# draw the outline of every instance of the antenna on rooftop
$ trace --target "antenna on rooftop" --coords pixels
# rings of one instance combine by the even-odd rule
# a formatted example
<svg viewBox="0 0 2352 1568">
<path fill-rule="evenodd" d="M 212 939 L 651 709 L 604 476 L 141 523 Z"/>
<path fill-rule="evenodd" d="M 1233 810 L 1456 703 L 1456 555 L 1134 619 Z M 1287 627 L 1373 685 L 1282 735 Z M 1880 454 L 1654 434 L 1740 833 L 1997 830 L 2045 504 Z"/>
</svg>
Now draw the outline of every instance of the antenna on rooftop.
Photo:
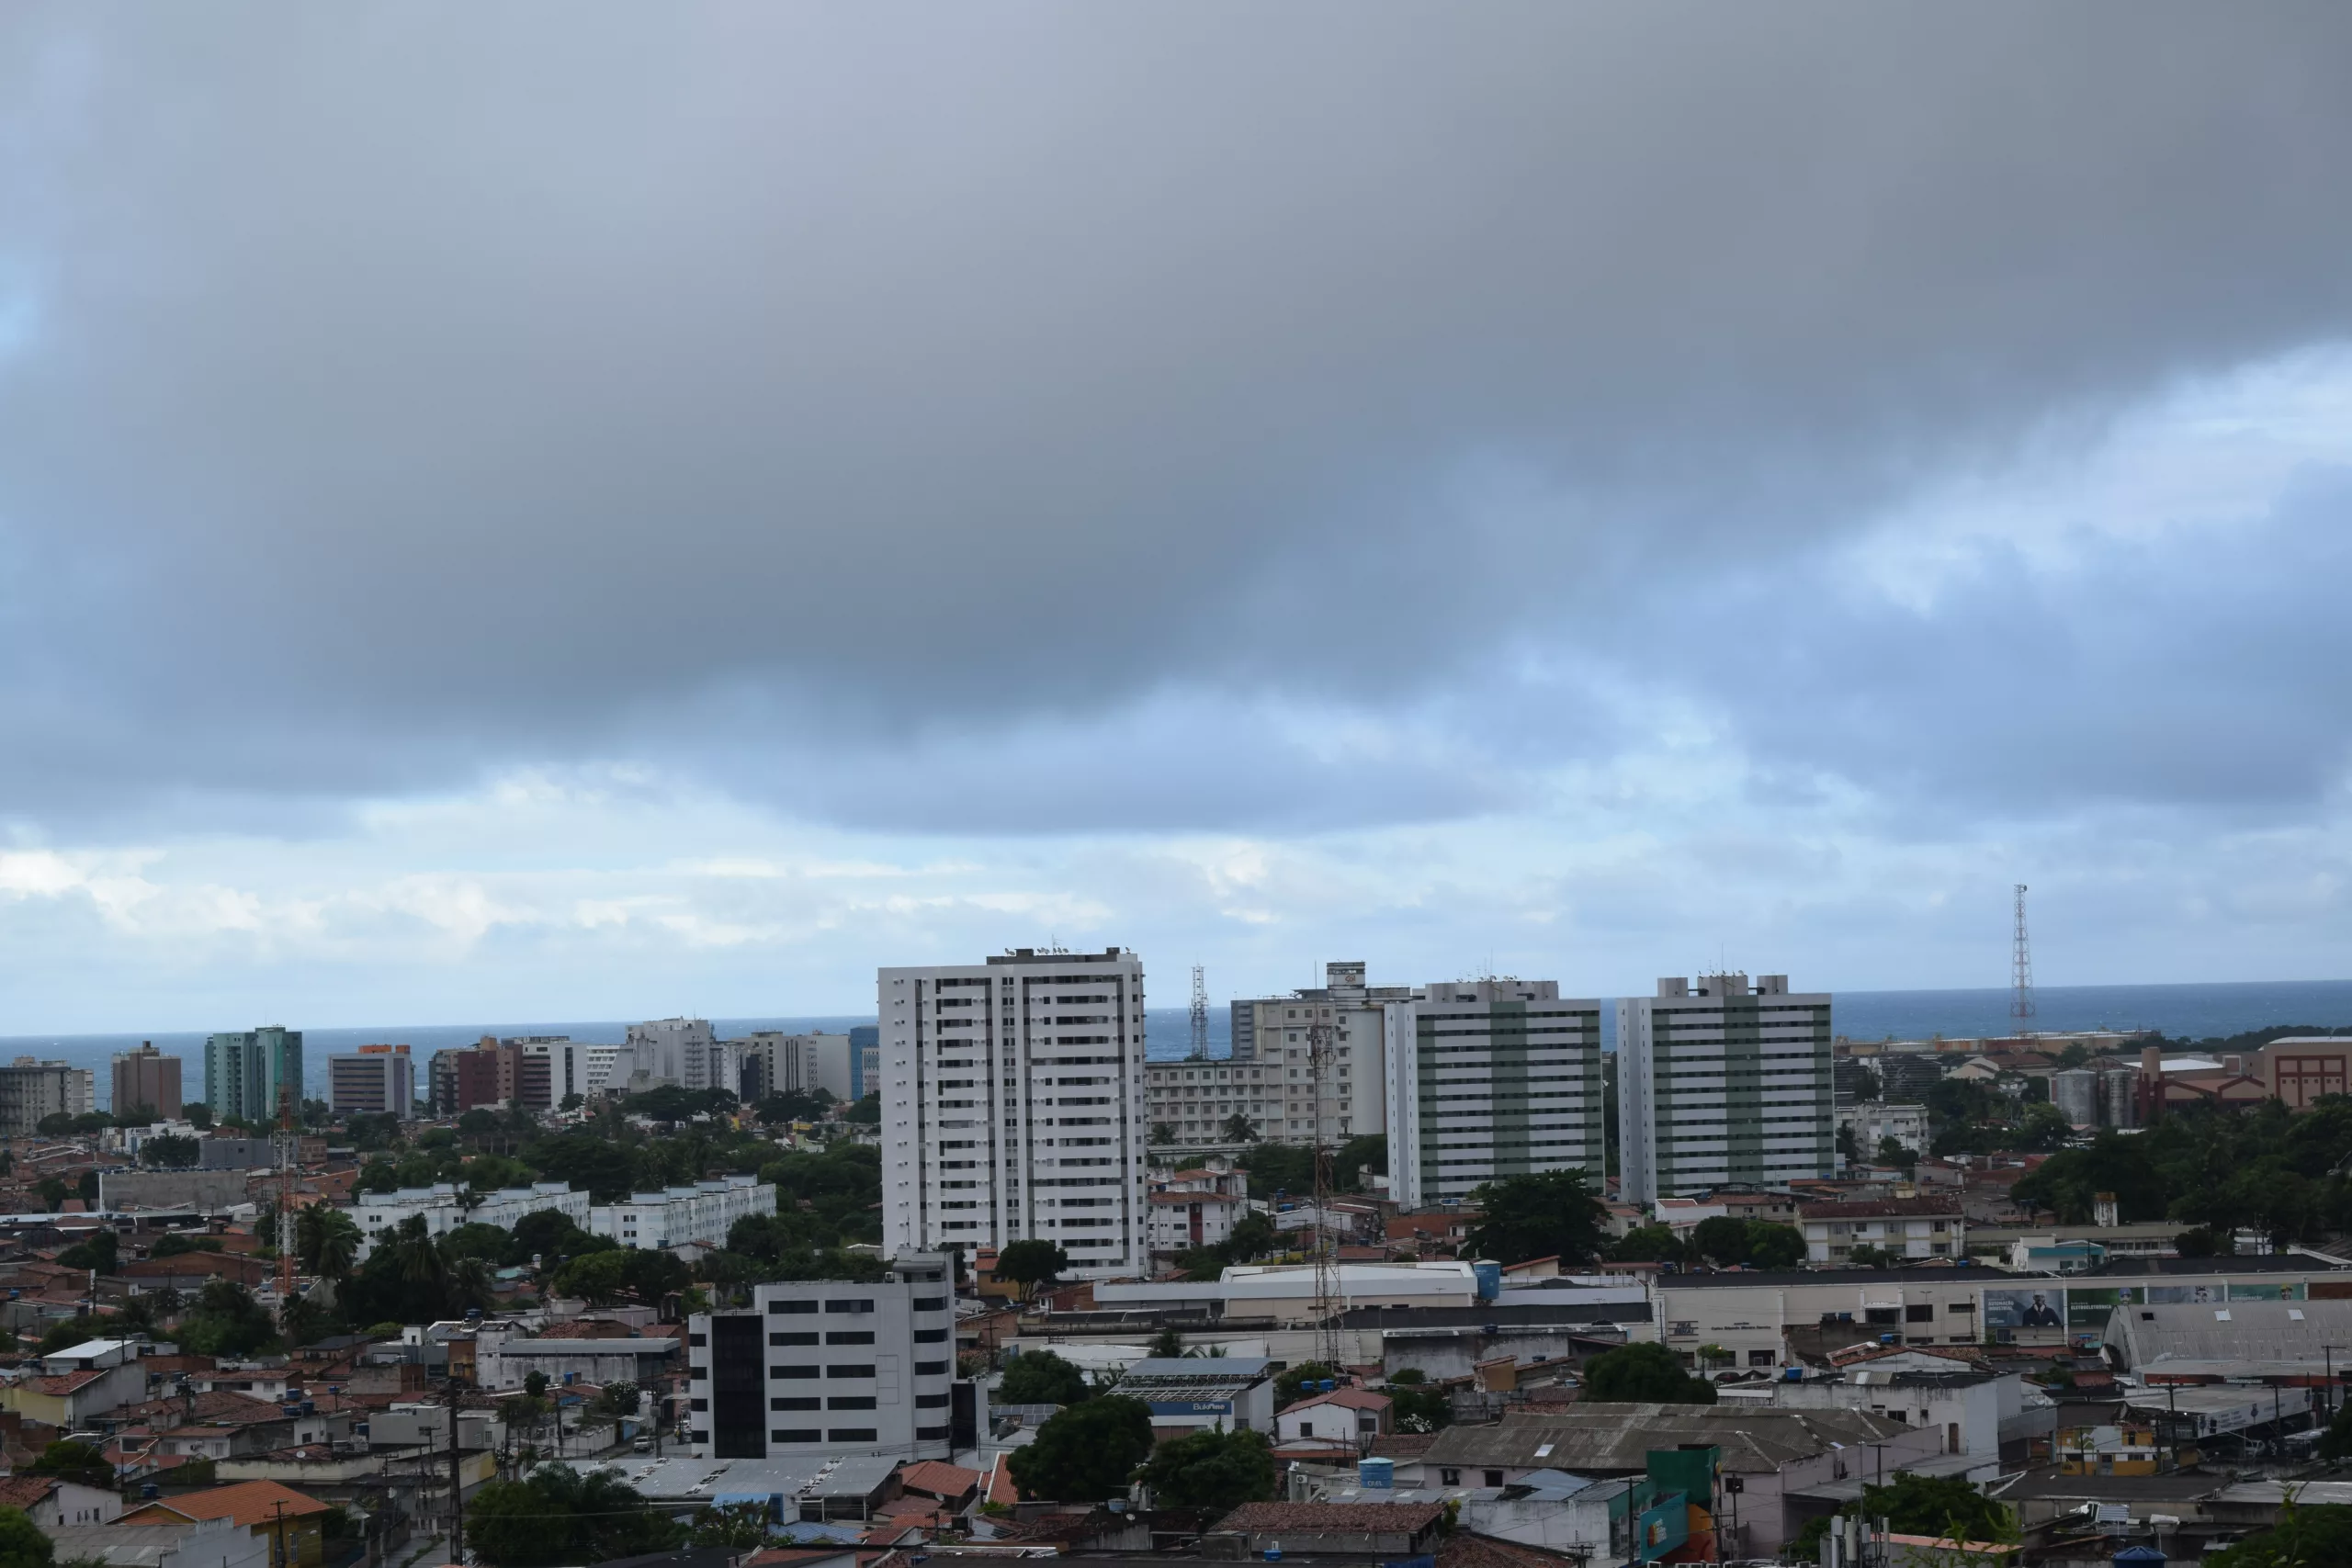
<svg viewBox="0 0 2352 1568">
<path fill-rule="evenodd" d="M 2026 909 L 2027 884 L 2014 886 L 2013 998 L 2010 1010 L 2011 1017 L 2020 1023 L 2034 1017 L 2036 1010 L 2033 990 Z"/>
</svg>

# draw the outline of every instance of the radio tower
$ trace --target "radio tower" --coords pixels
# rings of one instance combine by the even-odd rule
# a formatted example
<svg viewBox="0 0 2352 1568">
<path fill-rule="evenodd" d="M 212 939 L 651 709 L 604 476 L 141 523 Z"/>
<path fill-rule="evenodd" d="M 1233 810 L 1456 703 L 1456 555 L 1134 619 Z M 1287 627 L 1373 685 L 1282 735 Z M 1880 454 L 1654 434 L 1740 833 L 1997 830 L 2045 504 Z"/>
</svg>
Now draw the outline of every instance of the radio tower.
<svg viewBox="0 0 2352 1568">
<path fill-rule="evenodd" d="M 1340 1313 L 1342 1305 L 1336 1258 L 1337 1239 L 1330 1228 L 1328 1209 L 1332 1197 L 1333 1151 L 1326 1137 L 1325 1101 L 1326 1080 L 1334 1050 L 1336 1029 L 1329 1022 L 1318 1022 L 1308 1027 L 1309 1069 L 1313 1104 L 1312 1151 L 1314 1221 L 1310 1244 L 1313 1261 L 1317 1357 L 1336 1372 L 1340 1365 Z"/>
<path fill-rule="evenodd" d="M 295 1277 L 295 1231 L 293 1194 L 299 1159 L 300 1137 L 291 1085 L 280 1085 L 278 1128 L 273 1140 L 277 1168 L 277 1240 L 278 1251 L 277 1280 L 281 1314 L 293 1299 Z"/>
<path fill-rule="evenodd" d="M 1192 967 L 1192 987 L 1190 1008 L 1190 1056 L 1195 1060 L 1208 1057 L 1208 1002 L 1204 966 L 1196 964 Z"/>
<path fill-rule="evenodd" d="M 2013 997 L 2010 1012 L 2020 1027 L 2035 1014 L 2026 909 L 2027 885 L 2019 884 L 2014 887 L 2015 918 L 2013 967 Z"/>
</svg>

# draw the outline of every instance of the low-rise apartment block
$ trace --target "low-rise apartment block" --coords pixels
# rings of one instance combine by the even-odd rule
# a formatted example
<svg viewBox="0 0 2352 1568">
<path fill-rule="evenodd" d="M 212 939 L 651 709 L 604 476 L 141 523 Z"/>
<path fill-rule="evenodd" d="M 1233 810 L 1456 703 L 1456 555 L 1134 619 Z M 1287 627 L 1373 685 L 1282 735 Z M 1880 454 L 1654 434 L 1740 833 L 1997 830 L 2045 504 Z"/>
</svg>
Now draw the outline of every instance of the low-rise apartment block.
<svg viewBox="0 0 2352 1568">
<path fill-rule="evenodd" d="M 1966 1258 L 1966 1222 L 1957 1191 L 1947 1195 L 1802 1204 L 1798 1221 L 1806 1241 L 1809 1259 L 1817 1264 L 1846 1263 L 1855 1247 L 1867 1247 L 1905 1258 Z"/>
<path fill-rule="evenodd" d="M 1840 1131 L 1850 1127 L 1862 1161 L 1874 1160 L 1881 1140 L 1890 1138 L 1915 1154 L 1926 1154 L 1928 1143 L 1928 1119 L 1925 1105 L 1865 1101 L 1834 1107 L 1834 1121 Z"/>
<path fill-rule="evenodd" d="M 1155 1257 L 1172 1257 L 1193 1249 L 1223 1244 L 1248 1210 L 1247 1173 L 1227 1159 L 1213 1156 L 1193 1168 L 1153 1171 L 1148 1179 L 1149 1244 Z"/>
<path fill-rule="evenodd" d="M 368 1250 L 382 1235 L 416 1215 L 424 1218 L 428 1234 L 437 1236 L 469 1224 L 487 1224 L 509 1229 L 527 1214 L 552 1210 L 565 1214 L 581 1229 L 589 1229 L 590 1193 L 573 1189 L 566 1182 L 556 1181 L 501 1190 L 469 1204 L 453 1183 L 358 1194 L 352 1210 Z"/>
<path fill-rule="evenodd" d="M 955 1321 L 950 1258 L 942 1253 L 909 1253 L 897 1256 L 884 1282 L 811 1281 L 757 1285 L 747 1309 L 693 1314 L 688 1332 L 690 1440 L 697 1460 L 777 1459 L 797 1456 L 879 1455 L 907 1461 L 948 1459 L 956 1416 Z"/>
<path fill-rule="evenodd" d="M 581 1224 L 594 1235 L 611 1237 L 625 1247 L 662 1249 L 695 1243 L 723 1247 L 735 1222 L 747 1217 L 775 1213 L 775 1188 L 749 1175 L 733 1176 L 633 1194 L 622 1203 L 592 1206 Z"/>
</svg>

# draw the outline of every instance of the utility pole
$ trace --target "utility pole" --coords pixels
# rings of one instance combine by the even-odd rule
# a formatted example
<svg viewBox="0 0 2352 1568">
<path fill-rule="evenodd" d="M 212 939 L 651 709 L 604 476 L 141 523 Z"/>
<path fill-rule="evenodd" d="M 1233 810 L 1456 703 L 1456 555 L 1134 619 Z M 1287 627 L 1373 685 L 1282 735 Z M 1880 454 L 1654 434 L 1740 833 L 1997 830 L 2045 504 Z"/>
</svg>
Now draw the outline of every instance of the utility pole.
<svg viewBox="0 0 2352 1568">
<path fill-rule="evenodd" d="M 458 1429 L 459 1381 L 453 1376 L 448 1380 L 447 1390 L 449 1406 L 449 1478 L 451 1488 L 451 1562 L 460 1564 L 464 1563 L 462 1494 Z"/>
<path fill-rule="evenodd" d="M 1314 1212 L 1312 1249 L 1318 1353 L 1336 1374 L 1341 1361 L 1340 1315 L 1343 1303 L 1338 1272 L 1336 1238 L 1329 1231 L 1328 1208 L 1331 1199 L 1333 1152 L 1325 1135 L 1325 1100 L 1329 1068 L 1335 1048 L 1335 1028 L 1330 1022 L 1317 1021 L 1308 1028 L 1310 1081 L 1313 1105 L 1311 1127 Z"/>
</svg>

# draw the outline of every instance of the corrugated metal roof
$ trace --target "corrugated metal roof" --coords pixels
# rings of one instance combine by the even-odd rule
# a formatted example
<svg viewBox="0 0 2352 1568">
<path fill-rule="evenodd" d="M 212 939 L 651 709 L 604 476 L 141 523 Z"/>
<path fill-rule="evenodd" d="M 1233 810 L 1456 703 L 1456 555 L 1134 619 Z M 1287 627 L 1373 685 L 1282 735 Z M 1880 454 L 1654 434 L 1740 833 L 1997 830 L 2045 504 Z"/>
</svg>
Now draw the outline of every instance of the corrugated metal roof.
<svg viewBox="0 0 2352 1568">
<path fill-rule="evenodd" d="M 1842 1444 L 1850 1447 L 1884 1441 L 1917 1429 L 1859 1411 L 1631 1403 L 1589 1403 L 1540 1413 L 1514 1412 L 1500 1425 L 1450 1427 L 1439 1433 L 1420 1461 L 1440 1466 L 1531 1470 L 1550 1467 L 1582 1472 L 1644 1471 L 1648 1451 L 1691 1442 L 1719 1446 L 1726 1472 L 1767 1472 Z"/>
</svg>

